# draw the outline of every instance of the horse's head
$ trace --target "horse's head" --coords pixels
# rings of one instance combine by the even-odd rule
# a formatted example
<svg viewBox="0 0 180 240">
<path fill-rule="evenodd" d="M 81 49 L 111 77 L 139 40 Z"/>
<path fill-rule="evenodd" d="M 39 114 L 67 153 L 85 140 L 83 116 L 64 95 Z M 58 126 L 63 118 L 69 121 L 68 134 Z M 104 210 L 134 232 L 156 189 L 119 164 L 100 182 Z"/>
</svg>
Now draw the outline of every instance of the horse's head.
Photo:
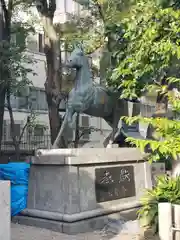
<svg viewBox="0 0 180 240">
<path fill-rule="evenodd" d="M 75 48 L 71 54 L 71 55 L 67 61 L 66 65 L 71 68 L 74 68 L 79 69 L 83 66 L 86 59 L 87 58 L 84 53 L 82 46 L 79 46 L 75 47 Z"/>
</svg>

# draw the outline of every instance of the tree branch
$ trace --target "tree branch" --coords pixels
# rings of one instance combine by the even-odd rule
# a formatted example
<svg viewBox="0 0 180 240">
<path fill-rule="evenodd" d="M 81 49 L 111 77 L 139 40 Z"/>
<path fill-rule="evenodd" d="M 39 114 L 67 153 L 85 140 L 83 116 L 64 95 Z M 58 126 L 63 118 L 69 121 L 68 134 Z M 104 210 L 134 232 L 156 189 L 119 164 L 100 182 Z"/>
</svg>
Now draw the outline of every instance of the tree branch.
<svg viewBox="0 0 180 240">
<path fill-rule="evenodd" d="M 6 23 L 8 20 L 8 10 L 6 6 L 5 0 L 0 0 L 3 11 Z"/>
</svg>

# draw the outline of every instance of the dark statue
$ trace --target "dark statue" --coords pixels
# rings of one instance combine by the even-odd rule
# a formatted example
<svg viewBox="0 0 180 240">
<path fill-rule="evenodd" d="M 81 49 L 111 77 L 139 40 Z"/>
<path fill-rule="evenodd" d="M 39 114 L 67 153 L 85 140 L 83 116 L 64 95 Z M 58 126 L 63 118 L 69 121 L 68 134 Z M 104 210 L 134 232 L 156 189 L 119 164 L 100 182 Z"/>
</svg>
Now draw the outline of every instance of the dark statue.
<svg viewBox="0 0 180 240">
<path fill-rule="evenodd" d="M 94 83 L 92 77 L 90 70 L 87 56 L 84 53 L 83 49 L 81 45 L 78 45 L 74 50 L 71 55 L 66 64 L 67 67 L 76 69 L 76 78 L 75 76 L 74 86 L 70 92 L 67 104 L 65 116 L 62 125 L 55 141 L 52 148 L 58 148 L 58 145 L 61 138 L 66 125 L 72 126 L 73 118 L 74 113 L 84 113 L 96 117 L 100 117 L 104 119 L 108 123 L 113 130 L 104 142 L 105 148 L 109 142 L 112 143 L 115 137 L 119 132 L 118 125 L 121 115 L 120 113 L 121 111 L 122 100 L 119 99 L 120 94 L 102 86 Z"/>
</svg>

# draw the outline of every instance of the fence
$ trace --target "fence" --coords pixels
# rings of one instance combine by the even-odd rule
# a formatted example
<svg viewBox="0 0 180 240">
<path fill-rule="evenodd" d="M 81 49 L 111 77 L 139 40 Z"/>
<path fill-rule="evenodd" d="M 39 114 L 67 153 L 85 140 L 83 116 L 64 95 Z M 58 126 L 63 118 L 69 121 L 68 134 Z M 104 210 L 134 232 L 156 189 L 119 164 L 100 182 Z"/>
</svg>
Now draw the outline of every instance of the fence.
<svg viewBox="0 0 180 240">
<path fill-rule="evenodd" d="M 38 149 L 40 148 L 43 149 L 50 148 L 51 143 L 51 139 L 49 134 L 40 136 L 34 136 L 27 134 L 23 135 L 23 136 L 19 145 L 20 151 L 20 159 L 18 159 L 18 161 L 22 161 L 26 160 L 29 156 L 34 156 L 34 152 Z M 2 141 L 1 148 L 0 159 L 0 163 L 6 163 L 10 161 L 16 161 L 16 155 L 15 148 L 13 144 L 13 142 L 11 138 L 10 138 L 7 140 L 3 139 Z"/>
<path fill-rule="evenodd" d="M 25 150 L 29 151 L 38 149 L 39 148 L 49 148 L 51 144 L 51 139 L 49 134 L 47 135 L 38 136 L 34 136 L 26 134 L 24 135 L 23 135 L 22 139 L 21 139 L 19 147 L 20 147 L 20 150 Z M 4 140 L 3 138 L 1 147 L 2 151 L 9 151 L 14 150 L 14 147 L 13 142 L 10 138 L 10 140 Z"/>
</svg>

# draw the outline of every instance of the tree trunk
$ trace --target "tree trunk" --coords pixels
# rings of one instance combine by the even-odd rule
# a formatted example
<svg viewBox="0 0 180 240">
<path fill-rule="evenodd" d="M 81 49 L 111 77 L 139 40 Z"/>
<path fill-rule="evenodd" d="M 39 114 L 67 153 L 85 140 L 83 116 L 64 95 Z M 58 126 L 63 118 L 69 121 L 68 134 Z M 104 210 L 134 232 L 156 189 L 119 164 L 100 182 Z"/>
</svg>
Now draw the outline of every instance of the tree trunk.
<svg viewBox="0 0 180 240">
<path fill-rule="evenodd" d="M 61 126 L 62 119 L 59 113 L 59 105 L 62 99 L 61 90 L 62 76 L 60 43 L 60 38 L 55 30 L 53 23 L 54 14 L 56 9 L 56 0 L 51 0 L 48 5 L 48 1 L 39 0 L 36 4 L 37 9 L 40 15 L 42 23 L 44 29 L 45 41 L 45 46 L 46 64 L 47 62 L 46 69 L 46 80 L 45 85 L 46 95 L 48 107 L 49 120 L 51 135 L 51 143 L 53 144 L 55 140 Z M 68 147 L 63 136 L 61 143 L 61 147 Z"/>
<path fill-rule="evenodd" d="M 15 123 L 14 119 L 13 112 L 11 105 L 10 98 L 10 93 L 8 88 L 6 96 L 7 102 L 7 106 L 9 114 L 10 120 L 11 138 L 12 137 L 14 148 L 15 148 L 16 160 L 19 161 L 20 157 L 20 153 L 19 140 L 18 142 L 17 137 L 15 133 Z"/>
<path fill-rule="evenodd" d="M 60 128 L 61 127 L 62 119 L 61 115 L 59 113 L 59 105 L 62 99 L 61 92 L 61 84 L 62 80 L 61 67 L 61 59 L 60 44 L 58 40 L 51 40 L 46 35 L 46 41 L 45 50 L 47 65 L 47 76 L 45 86 L 47 100 L 48 108 L 49 121 L 51 134 L 51 143 L 53 144 L 56 138 Z M 60 146 L 62 147 L 66 147 L 65 141 L 64 138 L 61 141 Z"/>
<path fill-rule="evenodd" d="M 1 149 L 1 145 L 3 133 L 3 127 L 4 113 L 5 103 L 6 87 L 5 80 L 4 76 L 5 77 L 7 73 L 3 66 L 5 64 L 7 64 L 2 61 L 1 57 L 3 57 L 1 52 L 0 57 L 0 151 Z M 10 19 L 6 11 L 6 14 L 5 12 L 6 10 L 4 5 L 4 1 L 0 1 L 0 52 L 2 48 L 3 49 L 5 41 L 7 41 L 8 37 L 9 29 L 9 21 Z"/>
<path fill-rule="evenodd" d="M 53 97 L 51 93 L 50 94 L 50 90 L 45 84 L 46 96 L 48 107 L 48 112 L 50 128 L 51 136 L 51 144 L 53 144 L 56 138 L 58 132 L 60 128 L 62 121 L 62 119 L 60 115 L 59 114 L 59 103 L 58 105 L 53 101 Z M 50 78 L 47 78 L 47 82 L 51 81 L 52 77 L 48 77 Z"/>
</svg>

